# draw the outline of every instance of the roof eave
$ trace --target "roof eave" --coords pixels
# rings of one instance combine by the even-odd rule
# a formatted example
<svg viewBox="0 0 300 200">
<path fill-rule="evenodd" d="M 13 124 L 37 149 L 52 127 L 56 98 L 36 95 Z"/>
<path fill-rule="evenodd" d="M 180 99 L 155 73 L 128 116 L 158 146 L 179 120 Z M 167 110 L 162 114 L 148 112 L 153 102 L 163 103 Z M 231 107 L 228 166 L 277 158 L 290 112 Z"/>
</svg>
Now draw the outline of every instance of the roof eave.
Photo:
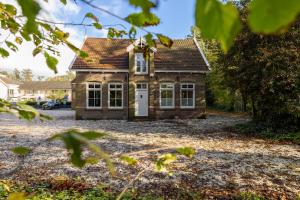
<svg viewBox="0 0 300 200">
<path fill-rule="evenodd" d="M 197 39 L 194 37 L 193 40 L 199 51 L 201 55 L 205 62 L 206 66 L 207 66 L 209 71 L 211 71 L 211 68 L 209 63 L 202 49 L 198 43 Z"/>
</svg>

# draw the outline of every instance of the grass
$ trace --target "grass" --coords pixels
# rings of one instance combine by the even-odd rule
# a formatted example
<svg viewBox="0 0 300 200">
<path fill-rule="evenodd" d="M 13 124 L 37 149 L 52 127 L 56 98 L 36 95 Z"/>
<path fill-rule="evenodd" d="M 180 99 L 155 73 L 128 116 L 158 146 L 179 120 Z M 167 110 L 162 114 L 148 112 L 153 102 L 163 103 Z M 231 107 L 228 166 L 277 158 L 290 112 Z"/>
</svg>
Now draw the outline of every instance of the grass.
<svg viewBox="0 0 300 200">
<path fill-rule="evenodd" d="M 262 125 L 257 124 L 253 122 L 247 122 L 249 123 L 239 124 L 233 127 L 233 128 L 235 132 L 247 135 L 260 137 L 263 138 L 274 140 L 274 141 L 289 142 L 300 145 L 300 130 L 296 131 L 289 131 L 285 130 L 275 131 L 267 128 Z"/>
</svg>

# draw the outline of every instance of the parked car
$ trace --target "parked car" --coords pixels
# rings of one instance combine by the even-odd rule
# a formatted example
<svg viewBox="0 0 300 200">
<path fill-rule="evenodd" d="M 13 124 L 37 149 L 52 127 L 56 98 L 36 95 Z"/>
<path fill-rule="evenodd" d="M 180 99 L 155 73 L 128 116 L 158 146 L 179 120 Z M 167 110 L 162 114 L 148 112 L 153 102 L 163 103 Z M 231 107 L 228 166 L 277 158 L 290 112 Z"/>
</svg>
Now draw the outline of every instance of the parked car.
<svg viewBox="0 0 300 200">
<path fill-rule="evenodd" d="M 49 101 L 48 101 L 42 105 L 42 109 L 45 110 L 50 110 L 59 108 L 59 104 L 52 100 L 51 100 Z"/>
</svg>

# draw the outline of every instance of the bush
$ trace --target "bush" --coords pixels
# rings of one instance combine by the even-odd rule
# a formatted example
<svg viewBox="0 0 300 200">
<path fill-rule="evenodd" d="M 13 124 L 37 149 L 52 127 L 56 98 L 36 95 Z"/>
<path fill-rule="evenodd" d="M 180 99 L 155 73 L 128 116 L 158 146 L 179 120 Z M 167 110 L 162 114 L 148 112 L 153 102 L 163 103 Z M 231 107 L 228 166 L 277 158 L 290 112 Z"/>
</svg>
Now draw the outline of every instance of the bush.
<svg viewBox="0 0 300 200">
<path fill-rule="evenodd" d="M 248 135 L 261 137 L 278 141 L 286 141 L 294 143 L 300 145 L 300 130 L 296 128 L 292 129 L 274 129 L 262 123 L 254 122 L 247 122 L 249 123 L 239 124 L 235 126 L 234 125 L 234 130 L 238 133 L 240 133 Z"/>
</svg>

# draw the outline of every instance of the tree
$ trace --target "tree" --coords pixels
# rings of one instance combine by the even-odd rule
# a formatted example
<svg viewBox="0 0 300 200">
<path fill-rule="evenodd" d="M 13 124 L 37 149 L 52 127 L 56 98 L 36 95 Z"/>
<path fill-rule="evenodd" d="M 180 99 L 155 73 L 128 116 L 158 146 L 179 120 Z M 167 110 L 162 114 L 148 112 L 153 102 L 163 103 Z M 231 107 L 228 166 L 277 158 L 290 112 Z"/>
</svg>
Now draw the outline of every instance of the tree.
<svg viewBox="0 0 300 200">
<path fill-rule="evenodd" d="M 27 68 L 28 69 L 23 69 L 21 73 L 22 75 L 22 80 L 25 81 L 32 81 L 33 77 L 33 73 L 31 69 Z"/>
<path fill-rule="evenodd" d="M 21 72 L 16 68 L 15 68 L 12 74 L 12 78 L 16 80 L 19 80 L 20 82 L 21 78 Z"/>
<path fill-rule="evenodd" d="M 244 28 L 242 32 L 237 38 L 234 45 L 227 54 L 220 57 L 218 65 L 225 80 L 221 83 L 234 92 L 239 92 L 243 100 L 245 108 L 248 101 L 251 106 L 254 120 L 262 122 L 270 127 L 277 128 L 287 128 L 293 126 L 299 127 L 300 121 L 300 57 L 299 53 L 300 39 L 300 17 L 292 26 L 288 32 L 279 36 L 265 36 L 252 33 L 249 28 Z M 247 13 L 247 7 L 241 7 L 242 19 L 245 24 Z"/>
<path fill-rule="evenodd" d="M 67 71 L 65 75 L 55 76 L 47 78 L 48 81 L 72 81 L 75 77 L 75 73 L 74 73 L 71 71 Z"/>
</svg>

